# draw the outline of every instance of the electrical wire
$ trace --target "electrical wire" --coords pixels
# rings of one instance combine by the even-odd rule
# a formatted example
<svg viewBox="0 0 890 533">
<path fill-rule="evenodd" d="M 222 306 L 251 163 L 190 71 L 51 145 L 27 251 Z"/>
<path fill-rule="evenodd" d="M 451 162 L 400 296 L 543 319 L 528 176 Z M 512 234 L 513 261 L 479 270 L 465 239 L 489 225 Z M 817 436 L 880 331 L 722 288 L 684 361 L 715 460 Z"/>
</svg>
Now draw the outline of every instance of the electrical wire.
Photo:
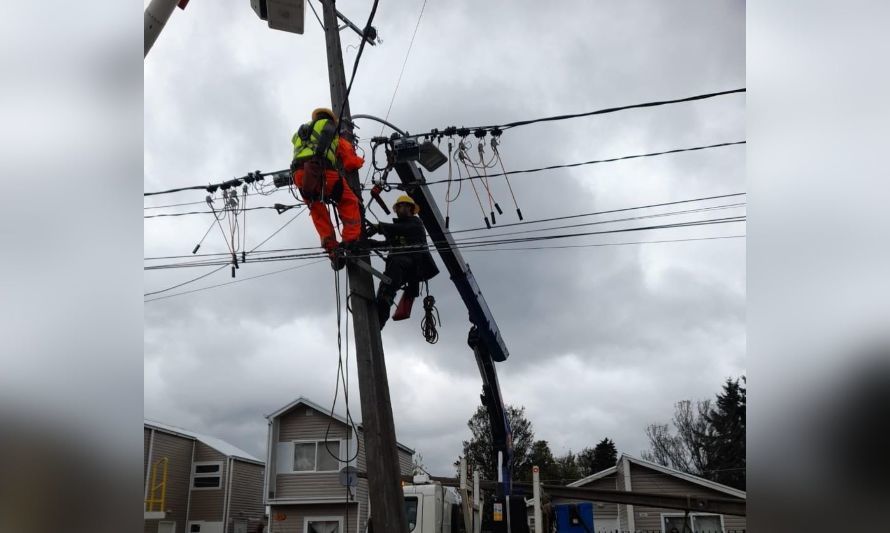
<svg viewBox="0 0 890 533">
<path fill-rule="evenodd" d="M 577 248 L 585 248 L 619 246 L 689 242 L 745 238 L 746 234 L 734 235 L 692 238 L 672 239 L 649 241 L 643 241 L 608 243 L 596 243 L 580 245 L 569 245 L 511 248 L 493 248 L 465 250 L 466 253 L 481 252 L 510 251 L 526 251 Z M 302 264 L 276 271 L 239 279 L 219 284 L 186 291 L 156 298 L 145 300 L 146 303 L 153 301 L 189 294 L 268 276 L 329 261 L 327 257 L 313 262 Z"/>
<path fill-rule="evenodd" d="M 379 0 L 374 0 L 370 14 L 366 24 L 364 28 L 361 41 L 353 67 L 349 83 L 347 87 L 346 92 L 340 105 L 340 111 L 337 122 L 338 130 L 341 129 L 343 116 L 353 84 L 365 45 L 368 39 L 366 33 L 371 26 L 378 6 Z"/>
<path fill-rule="evenodd" d="M 191 212 L 171 213 L 166 213 L 151 215 L 144 215 L 144 219 L 160 218 L 165 217 L 173 217 L 208 214 L 214 214 L 214 211 L 189 211 Z M 245 208 L 239 209 L 239 213 L 248 211 L 263 210 L 277 210 L 276 206 L 256 206 L 258 207 Z M 295 204 L 291 205 L 284 205 L 281 207 L 292 208 L 305 204 Z"/>
<path fill-rule="evenodd" d="M 579 113 L 559 115 L 512 122 L 500 125 L 495 125 L 457 128 L 453 126 L 441 130 L 435 129 L 425 133 L 415 134 L 404 136 L 408 138 L 435 137 L 442 135 L 458 134 L 464 136 L 470 133 L 481 133 L 488 132 L 498 135 L 504 130 L 521 126 L 545 122 L 556 121 L 613 113 L 626 110 L 661 106 L 707 99 L 727 95 L 746 92 L 746 88 L 702 94 L 683 98 L 657 101 L 614 107 Z"/>
<path fill-rule="evenodd" d="M 387 111 L 384 118 L 384 121 L 388 121 L 399 88 L 419 27 L 423 15 L 427 0 L 424 0 L 408 47 L 406 53 Z M 366 185 L 373 169 L 369 166 L 364 179 L 362 185 Z M 378 136 L 382 136 L 386 125 L 382 123 Z"/>
<path fill-rule="evenodd" d="M 143 296 L 149 296 L 158 294 L 172 290 L 194 282 L 218 272 L 230 264 L 227 262 L 219 268 L 203 275 L 179 284 L 157 291 L 146 293 Z M 305 212 L 305 208 L 304 208 L 268 237 L 247 253 L 252 253 L 276 235 Z M 222 253 L 218 255 L 227 255 L 229 254 Z"/>
<path fill-rule="evenodd" d="M 277 274 L 306 267 L 328 261 L 326 258 L 322 260 L 306 263 L 290 267 L 280 270 L 238 279 L 215 285 L 194 289 L 173 294 L 144 300 L 144 303 L 165 299 L 220 287 Z M 229 266 L 227 264 L 223 266 Z"/>
<path fill-rule="evenodd" d="M 653 157 L 671 154 L 732 146 L 746 144 L 746 140 L 669 150 L 665 151 L 630 155 L 617 157 L 565 164 L 561 164 L 529 169 L 517 170 L 500 173 L 488 174 L 487 178 L 519 174 L 532 173 L 550 170 L 569 168 L 634 159 Z M 482 175 L 476 175 L 472 176 L 460 177 L 451 180 L 446 179 L 427 181 L 422 184 L 428 185 L 469 180 L 483 179 Z"/>
<path fill-rule="evenodd" d="M 689 199 L 649 204 L 638 206 L 588 212 L 584 213 L 532 220 L 500 225 L 499 228 L 504 228 L 557 221 L 570 220 L 586 217 L 663 207 L 744 196 L 745 192 L 714 195 Z M 196 257 L 207 258 L 227 256 L 226 252 L 205 254 L 147 257 L 143 259 L 147 261 L 192 258 Z M 258 251 L 256 246 L 249 254 L 262 254 L 317 250 L 317 245 L 308 247 L 290 248 Z M 452 231 L 450 235 L 487 230 L 486 226 Z M 303 209 L 283 226 L 261 243 L 259 247 L 266 242 L 301 215 Z M 652 215 L 636 217 L 641 219 L 651 217 L 659 216 L 663 214 L 652 214 Z M 624 219 L 613 219 L 605 222 L 616 222 Z M 675 211 L 668 214 L 679 214 L 683 211 Z M 563 227 L 550 228 L 553 229 L 562 229 Z"/>
<path fill-rule="evenodd" d="M 686 228 L 709 225 L 745 222 L 746 216 L 733 216 L 714 219 L 698 220 L 647 226 L 643 226 L 596 231 L 565 233 L 527 237 L 518 237 L 502 239 L 494 239 L 474 241 L 461 241 L 454 243 L 454 247 L 461 250 L 509 244 L 530 243 L 540 241 L 632 232 Z M 252 263 L 313 259 L 327 257 L 324 252 L 312 252 L 301 254 L 290 254 L 252 259 Z M 437 243 L 427 243 L 426 245 L 396 246 L 387 248 L 390 256 L 415 253 L 420 250 L 433 250 Z M 144 270 L 154 270 L 174 268 L 218 266 L 229 262 L 211 261 L 199 263 L 183 263 L 145 267 Z"/>
</svg>

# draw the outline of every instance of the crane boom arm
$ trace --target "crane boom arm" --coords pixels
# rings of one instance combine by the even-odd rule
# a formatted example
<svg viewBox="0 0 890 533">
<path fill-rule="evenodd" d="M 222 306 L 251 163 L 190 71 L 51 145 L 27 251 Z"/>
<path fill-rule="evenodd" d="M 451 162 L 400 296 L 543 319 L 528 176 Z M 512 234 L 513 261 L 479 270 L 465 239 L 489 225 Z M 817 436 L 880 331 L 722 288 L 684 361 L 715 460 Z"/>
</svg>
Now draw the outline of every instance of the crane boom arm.
<svg viewBox="0 0 890 533">
<path fill-rule="evenodd" d="M 512 491 L 512 436 L 497 377 L 495 362 L 503 362 L 508 358 L 509 353 L 495 321 L 469 266 L 464 260 L 450 233 L 445 228 L 444 220 L 432 196 L 420 169 L 411 161 L 395 163 L 394 168 L 406 191 L 420 207 L 420 217 L 467 309 L 472 327 L 469 334 L 468 343 L 474 352 L 483 383 L 482 401 L 491 422 L 493 453 L 492 461 L 498 465 L 500 496 L 509 496 Z"/>
</svg>

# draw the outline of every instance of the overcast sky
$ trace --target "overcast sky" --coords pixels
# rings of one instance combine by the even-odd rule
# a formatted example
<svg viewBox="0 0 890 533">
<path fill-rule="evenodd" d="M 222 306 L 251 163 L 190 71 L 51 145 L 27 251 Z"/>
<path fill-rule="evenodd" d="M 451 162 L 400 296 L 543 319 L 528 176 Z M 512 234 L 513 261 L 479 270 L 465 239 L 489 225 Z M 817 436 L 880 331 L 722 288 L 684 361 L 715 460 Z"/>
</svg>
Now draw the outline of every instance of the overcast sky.
<svg viewBox="0 0 890 533">
<path fill-rule="evenodd" d="M 675 401 L 713 397 L 725 379 L 745 373 L 745 238 L 574 248 L 469 251 L 465 253 L 512 354 L 497 367 L 505 401 L 525 407 L 538 439 L 548 440 L 555 454 L 578 450 L 610 436 L 620 451 L 636 455 L 647 448 L 645 425 L 670 419 Z M 389 119 L 406 130 L 495 124 L 745 87 L 745 2 L 651 2 L 427 2 Z M 271 30 L 251 10 L 249 0 L 196 1 L 174 14 L 144 63 L 145 191 L 217 182 L 255 170 L 272 171 L 289 166 L 292 134 L 315 107 L 330 105 L 323 33 L 308 9 L 303 36 Z M 145 416 L 222 438 L 262 458 L 265 454 L 266 415 L 302 395 L 327 406 L 333 399 L 337 362 L 334 274 L 324 262 L 226 286 L 145 303 Z M 473 355 L 465 343 L 469 322 L 453 284 L 444 273 L 429 283 L 442 317 L 439 344 L 428 346 L 420 335 L 420 306 L 409 321 L 388 323 L 383 335 L 398 440 L 418 450 L 431 473 L 446 475 L 469 433 L 465 423 L 477 407 L 481 384 Z M 501 152 L 508 170 L 745 140 L 745 94 L 516 128 L 503 134 Z M 746 191 L 744 145 L 710 150 L 514 176 L 511 181 L 524 216 L 530 220 Z M 352 112 L 385 116 L 423 2 L 380 2 L 374 24 L 383 42 L 364 51 L 351 96 Z M 145 257 L 189 254 L 213 221 L 209 214 L 145 220 Z M 745 235 L 744 223 L 566 239 L 517 246 L 587 245 Z M 260 249 L 314 246 L 318 238 L 307 216 L 299 217 Z M 264 210 L 247 214 L 246 248 L 253 248 L 293 216 Z M 483 220 L 468 182 L 451 207 L 451 229 L 478 228 Z M 578 228 L 591 231 L 741 215 L 744 207 Z M 206 273 L 211 269 L 182 268 L 145 272 L 145 292 L 157 291 Z M 205 191 L 194 191 L 146 198 L 146 207 L 204 201 Z M 492 193 L 505 212 L 498 222 L 517 221 L 503 178 L 492 178 Z M 371 1 L 342 0 L 337 7 L 361 27 L 369 14 Z M 306 263 L 248 264 L 239 268 L 237 280 Z M 745 201 L 741 198 L 624 213 L 620 218 Z M 228 268 L 163 295 L 232 281 Z M 348 75 L 356 55 L 357 36 L 348 30 L 341 32 Z M 247 207 L 293 201 L 285 190 L 269 196 L 250 196 Z M 199 253 L 226 250 L 218 228 L 212 228 Z M 201 204 L 146 210 L 146 215 L 204 209 Z M 377 124 L 359 120 L 359 137 L 368 138 L 380 133 Z M 359 417 L 358 388 L 353 366 L 350 405 Z M 432 186 L 444 211 L 445 188 Z M 611 220 L 619 215 L 605 215 L 572 222 Z M 427 177 L 447 178 L 447 165 Z"/>
</svg>

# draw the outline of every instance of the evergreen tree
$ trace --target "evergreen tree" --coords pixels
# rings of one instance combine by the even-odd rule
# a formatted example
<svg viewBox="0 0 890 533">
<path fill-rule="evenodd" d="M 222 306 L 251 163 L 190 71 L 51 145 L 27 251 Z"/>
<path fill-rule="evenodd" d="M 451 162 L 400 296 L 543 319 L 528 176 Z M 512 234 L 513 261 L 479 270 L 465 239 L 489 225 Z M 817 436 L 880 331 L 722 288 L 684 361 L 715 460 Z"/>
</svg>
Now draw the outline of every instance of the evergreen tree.
<svg viewBox="0 0 890 533">
<path fill-rule="evenodd" d="M 593 451 L 593 461 L 591 474 L 607 469 L 616 465 L 618 456 L 615 444 L 610 438 L 605 438 L 597 444 Z"/>
<path fill-rule="evenodd" d="M 521 466 L 517 478 L 524 481 L 531 481 L 532 477 L 531 467 L 535 466 L 539 466 L 539 475 L 542 482 L 558 479 L 559 473 L 555 460 L 550 449 L 547 441 L 543 440 L 538 440 L 533 443 L 526 464 Z"/>
<path fill-rule="evenodd" d="M 493 459 L 493 449 L 490 420 L 487 411 L 484 406 L 480 405 L 472 417 L 468 420 L 467 425 L 471 432 L 471 439 L 463 442 L 463 455 L 467 460 L 469 472 L 479 470 L 482 478 L 488 480 L 497 480 L 496 464 Z M 532 446 L 534 434 L 531 422 L 525 418 L 525 408 L 508 405 L 506 409 L 507 418 L 512 432 L 513 450 L 512 467 L 515 474 L 528 462 L 528 456 Z M 459 464 L 459 459 L 455 464 Z"/>
<path fill-rule="evenodd" d="M 617 461 L 617 450 L 613 441 L 608 438 L 604 438 L 593 448 L 585 448 L 578 454 L 576 458 L 580 473 L 582 477 L 588 476 L 614 466 Z"/>
<path fill-rule="evenodd" d="M 708 452 L 710 469 L 708 479 L 742 490 L 746 489 L 746 389 L 744 385 L 739 383 L 739 379 L 726 379 L 722 393 L 717 395 L 715 404 L 706 416 L 711 430 L 704 440 Z M 742 376 L 741 381 L 746 384 L 746 378 Z"/>
</svg>

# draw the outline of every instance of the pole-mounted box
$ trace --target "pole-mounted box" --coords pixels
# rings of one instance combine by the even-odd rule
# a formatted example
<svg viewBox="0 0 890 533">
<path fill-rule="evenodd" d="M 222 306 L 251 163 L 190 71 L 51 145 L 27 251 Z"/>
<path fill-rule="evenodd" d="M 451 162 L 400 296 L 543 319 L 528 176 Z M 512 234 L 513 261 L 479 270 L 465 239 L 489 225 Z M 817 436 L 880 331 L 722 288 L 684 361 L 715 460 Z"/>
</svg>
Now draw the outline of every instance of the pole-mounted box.
<svg viewBox="0 0 890 533">
<path fill-rule="evenodd" d="M 261 20 L 267 20 L 270 28 L 303 35 L 304 30 L 305 0 L 251 0 L 251 7 L 257 14 Z"/>
</svg>

